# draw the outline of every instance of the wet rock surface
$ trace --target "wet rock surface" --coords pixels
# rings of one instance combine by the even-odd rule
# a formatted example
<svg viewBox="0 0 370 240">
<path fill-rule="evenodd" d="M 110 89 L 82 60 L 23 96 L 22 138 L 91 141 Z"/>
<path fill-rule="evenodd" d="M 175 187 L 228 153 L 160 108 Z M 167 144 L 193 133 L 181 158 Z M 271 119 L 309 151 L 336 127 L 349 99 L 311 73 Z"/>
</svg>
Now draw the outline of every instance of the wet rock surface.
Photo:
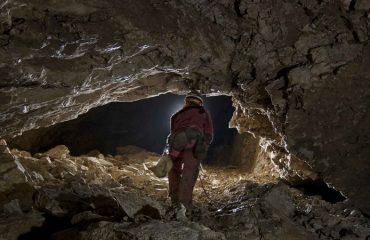
<svg viewBox="0 0 370 240">
<path fill-rule="evenodd" d="M 128 146 L 119 149 L 119 158 L 97 154 L 101 157 L 69 156 L 66 146 L 58 146 L 47 152 L 31 155 L 15 149 L 8 151 L 5 141 L 1 141 L 6 154 L 13 159 L 17 159 L 29 181 L 25 182 L 33 191 L 29 208 L 21 208 L 20 204 L 22 196 L 14 194 L 9 202 L 2 203 L 0 237 L 4 239 L 107 239 L 205 239 L 367 239 L 370 235 L 370 219 L 365 216 L 347 200 L 341 201 L 334 204 L 324 200 L 319 196 L 308 196 L 299 190 L 278 182 L 276 177 L 261 171 L 248 174 L 239 169 L 207 166 L 201 171 L 201 180 L 196 183 L 194 209 L 188 217 L 180 221 L 171 214 L 167 197 L 167 179 L 157 179 L 146 167 L 154 164 L 160 156 L 136 147 Z M 12 191 L 16 193 L 24 191 L 10 184 L 17 179 L 10 178 L 8 183 Z M 2 188 L 1 195 L 6 190 Z M 22 228 L 17 226 L 22 222 Z"/>
</svg>

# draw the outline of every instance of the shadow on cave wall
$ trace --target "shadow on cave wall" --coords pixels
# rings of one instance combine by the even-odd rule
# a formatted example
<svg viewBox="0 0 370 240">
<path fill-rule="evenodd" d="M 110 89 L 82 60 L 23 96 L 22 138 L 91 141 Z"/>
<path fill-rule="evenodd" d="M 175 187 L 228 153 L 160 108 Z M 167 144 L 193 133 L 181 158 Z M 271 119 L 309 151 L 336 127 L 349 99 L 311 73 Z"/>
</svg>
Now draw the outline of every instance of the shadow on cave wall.
<svg viewBox="0 0 370 240">
<path fill-rule="evenodd" d="M 23 135 L 11 140 L 9 145 L 14 148 L 25 150 L 34 153 L 46 151 L 56 145 L 63 144 L 67 146 L 70 150 L 72 155 L 80 155 L 96 149 L 105 154 L 110 154 L 114 155 L 117 147 L 128 145 L 133 145 L 141 147 L 153 152 L 162 153 L 169 130 L 170 121 L 169 120 L 172 114 L 182 107 L 184 97 L 171 94 L 166 94 L 160 96 L 133 102 L 118 102 L 95 108 L 73 120 L 55 125 L 50 127 L 33 130 L 24 133 Z M 206 98 L 205 104 L 206 108 L 210 110 L 212 117 L 215 130 L 215 135 L 214 140 L 209 152 L 209 156 L 205 163 L 230 163 L 228 157 L 233 150 L 233 144 L 237 131 L 228 127 L 228 123 L 234 110 L 232 103 L 231 97 L 224 96 Z"/>
</svg>

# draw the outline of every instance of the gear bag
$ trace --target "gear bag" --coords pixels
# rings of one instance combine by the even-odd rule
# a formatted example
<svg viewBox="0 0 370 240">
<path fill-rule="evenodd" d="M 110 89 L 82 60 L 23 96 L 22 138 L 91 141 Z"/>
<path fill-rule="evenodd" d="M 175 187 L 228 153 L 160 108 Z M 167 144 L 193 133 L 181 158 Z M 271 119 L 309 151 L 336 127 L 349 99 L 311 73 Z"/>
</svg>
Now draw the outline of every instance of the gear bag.
<svg viewBox="0 0 370 240">
<path fill-rule="evenodd" d="M 163 178 L 167 176 L 169 171 L 172 169 L 173 165 L 173 164 L 172 160 L 170 156 L 166 154 L 164 154 L 157 162 L 155 166 L 147 168 L 153 172 L 155 176 L 159 178 Z"/>
<path fill-rule="evenodd" d="M 204 138 L 203 134 L 196 128 L 187 128 L 183 130 L 175 133 L 171 133 L 168 138 L 167 142 L 169 153 L 174 159 L 181 157 L 184 151 L 192 151 L 195 158 L 201 161 L 207 158 L 208 145 Z"/>
</svg>

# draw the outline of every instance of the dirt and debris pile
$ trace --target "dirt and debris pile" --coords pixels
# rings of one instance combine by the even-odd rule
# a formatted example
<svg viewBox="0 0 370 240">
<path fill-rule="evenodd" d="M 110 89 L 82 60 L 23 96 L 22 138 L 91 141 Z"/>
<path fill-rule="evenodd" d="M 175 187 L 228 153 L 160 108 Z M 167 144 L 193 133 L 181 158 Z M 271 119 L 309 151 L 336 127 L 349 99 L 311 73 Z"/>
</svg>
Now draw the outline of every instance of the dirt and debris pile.
<svg viewBox="0 0 370 240">
<path fill-rule="evenodd" d="M 205 167 L 201 174 L 202 181 L 198 181 L 195 191 L 195 212 L 185 220 L 180 221 L 170 214 L 167 196 L 167 180 L 155 178 L 145 165 L 154 164 L 159 155 L 131 146 L 120 148 L 117 156 L 105 156 L 97 151 L 81 156 L 70 156 L 68 148 L 64 146 L 57 146 L 44 153 L 38 153 L 33 156 L 26 152 L 14 149 L 10 151 L 4 141 L 1 141 L 1 167 L 11 165 L 10 171 L 2 171 L 0 175 L 1 180 L 7 183 L 6 188 L 1 188 L 1 194 L 9 197 L 1 203 L 0 230 L 0 239 L 85 239 L 185 239 L 189 240 L 228 239 L 363 239 L 370 237 L 370 220 L 346 201 L 334 204 L 324 201 L 318 196 L 307 196 L 301 191 L 278 182 L 273 176 L 262 175 L 258 176 L 245 174 L 239 169 L 215 167 Z M 30 190 L 29 197 L 25 197 L 24 188 L 18 188 L 20 183 Z"/>
</svg>

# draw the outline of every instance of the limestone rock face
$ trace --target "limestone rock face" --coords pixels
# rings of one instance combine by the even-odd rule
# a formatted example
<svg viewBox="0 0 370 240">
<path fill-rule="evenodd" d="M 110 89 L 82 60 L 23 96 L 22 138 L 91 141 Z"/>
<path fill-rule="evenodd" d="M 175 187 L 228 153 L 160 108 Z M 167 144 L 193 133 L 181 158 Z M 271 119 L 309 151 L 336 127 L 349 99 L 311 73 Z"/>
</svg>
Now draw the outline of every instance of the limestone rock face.
<svg viewBox="0 0 370 240">
<path fill-rule="evenodd" d="M 6 144 L 5 140 L 0 140 L 0 206 L 4 205 L 3 209 L 0 209 L 0 212 L 15 212 L 30 211 L 32 204 L 32 195 L 35 189 L 29 184 L 30 179 L 26 175 L 25 169 L 17 158 L 12 155 Z"/>
<path fill-rule="evenodd" d="M 114 101 L 132 101 L 167 92 L 183 93 L 191 88 L 196 88 L 207 94 L 232 94 L 237 108 L 233 124 L 242 131 L 247 131 L 266 139 L 279 148 L 283 154 L 292 155 L 304 161 L 330 183 L 352 200 L 366 212 L 370 213 L 369 169 L 370 75 L 370 48 L 368 43 L 370 37 L 369 4 L 367 0 L 349 1 L 282 1 L 229 0 L 210 2 L 201 0 L 159 1 L 154 0 L 122 1 L 113 0 L 101 1 L 68 0 L 43 2 L 35 0 L 2 0 L 0 6 L 0 136 L 9 138 L 24 131 L 68 120 L 94 107 Z"/>
<path fill-rule="evenodd" d="M 194 9 L 186 3 L 147 1 L 131 1 L 123 2 L 111 0 L 106 2 L 96 1 L 74 1 L 42 3 L 38 1 L 2 1 L 0 18 L 1 26 L 1 63 L 0 67 L 1 79 L 1 131 L 0 135 L 13 135 L 22 131 L 71 119 L 95 106 L 101 105 L 114 101 L 131 101 L 159 94 L 168 91 L 180 91 L 186 89 L 191 73 L 206 77 L 226 78 L 228 59 L 232 47 L 230 43 L 223 41 L 222 31 L 208 19 L 201 17 L 201 13 L 191 14 Z"/>
</svg>

